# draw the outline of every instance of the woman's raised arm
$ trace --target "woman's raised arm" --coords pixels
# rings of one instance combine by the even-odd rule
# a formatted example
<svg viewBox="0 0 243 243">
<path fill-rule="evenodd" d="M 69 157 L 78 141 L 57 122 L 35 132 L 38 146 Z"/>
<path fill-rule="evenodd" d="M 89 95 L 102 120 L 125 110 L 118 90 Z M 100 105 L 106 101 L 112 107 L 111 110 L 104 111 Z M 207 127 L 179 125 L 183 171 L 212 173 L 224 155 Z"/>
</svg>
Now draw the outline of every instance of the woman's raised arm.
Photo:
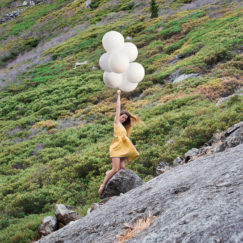
<svg viewBox="0 0 243 243">
<path fill-rule="evenodd" d="M 115 119 L 114 120 L 117 125 L 120 121 L 120 90 L 117 90 L 117 95 L 119 96 L 117 96 L 116 111 Z"/>
</svg>

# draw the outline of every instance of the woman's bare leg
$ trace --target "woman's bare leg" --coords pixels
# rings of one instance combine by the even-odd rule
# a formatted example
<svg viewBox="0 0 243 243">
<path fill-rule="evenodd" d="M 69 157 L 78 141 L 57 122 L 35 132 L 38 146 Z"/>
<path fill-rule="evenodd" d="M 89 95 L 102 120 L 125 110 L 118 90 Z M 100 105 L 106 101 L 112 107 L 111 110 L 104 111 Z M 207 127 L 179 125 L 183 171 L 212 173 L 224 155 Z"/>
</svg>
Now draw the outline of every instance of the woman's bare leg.
<svg viewBox="0 0 243 243">
<path fill-rule="evenodd" d="M 113 157 L 112 160 L 112 169 L 108 171 L 107 170 L 106 177 L 105 176 L 104 180 L 100 187 L 98 192 L 99 194 L 100 195 L 101 195 L 105 187 L 105 186 L 109 180 L 120 168 L 120 158 L 116 157 Z"/>
<path fill-rule="evenodd" d="M 120 160 L 120 169 L 125 169 L 126 165 L 126 157 L 121 157 Z M 112 170 L 110 170 L 106 172 L 106 176 L 110 171 Z"/>
<path fill-rule="evenodd" d="M 126 165 L 126 158 L 124 157 L 120 159 L 120 169 L 125 169 Z"/>
</svg>

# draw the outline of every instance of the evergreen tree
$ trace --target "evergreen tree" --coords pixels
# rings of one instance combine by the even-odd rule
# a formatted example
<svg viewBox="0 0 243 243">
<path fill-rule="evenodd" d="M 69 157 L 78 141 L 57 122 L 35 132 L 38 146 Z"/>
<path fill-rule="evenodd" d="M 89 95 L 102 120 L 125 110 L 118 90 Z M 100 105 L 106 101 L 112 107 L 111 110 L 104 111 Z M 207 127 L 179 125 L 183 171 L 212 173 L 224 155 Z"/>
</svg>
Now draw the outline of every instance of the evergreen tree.
<svg viewBox="0 0 243 243">
<path fill-rule="evenodd" d="M 151 12 L 151 18 L 155 18 L 158 17 L 158 11 L 159 9 L 157 4 L 155 0 L 151 0 L 150 8 Z"/>
</svg>

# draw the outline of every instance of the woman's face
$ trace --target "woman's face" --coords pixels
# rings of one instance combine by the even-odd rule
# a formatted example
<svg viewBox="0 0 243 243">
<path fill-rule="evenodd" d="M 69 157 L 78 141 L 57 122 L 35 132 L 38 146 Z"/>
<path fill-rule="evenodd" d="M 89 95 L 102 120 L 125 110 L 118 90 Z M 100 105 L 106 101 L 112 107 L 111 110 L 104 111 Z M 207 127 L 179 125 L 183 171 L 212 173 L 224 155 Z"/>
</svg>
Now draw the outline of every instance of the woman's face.
<svg viewBox="0 0 243 243">
<path fill-rule="evenodd" d="M 126 114 L 122 114 L 120 117 L 120 122 L 123 123 L 127 120 L 128 116 Z"/>
</svg>

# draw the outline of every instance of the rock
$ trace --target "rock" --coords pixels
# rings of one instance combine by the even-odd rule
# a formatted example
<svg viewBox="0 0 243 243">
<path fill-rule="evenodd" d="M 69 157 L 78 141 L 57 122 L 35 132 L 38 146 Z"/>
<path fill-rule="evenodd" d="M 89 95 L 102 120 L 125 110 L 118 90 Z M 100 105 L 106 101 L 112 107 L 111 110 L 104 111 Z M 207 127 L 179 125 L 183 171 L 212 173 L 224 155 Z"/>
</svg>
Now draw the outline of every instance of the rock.
<svg viewBox="0 0 243 243">
<path fill-rule="evenodd" d="M 129 36 L 128 36 L 124 39 L 128 40 L 132 40 L 133 38 Z"/>
<path fill-rule="evenodd" d="M 236 124 L 235 124 L 226 130 L 224 134 L 224 137 L 228 137 L 232 134 L 233 136 L 238 135 L 233 133 L 237 130 L 241 130 L 243 127 L 243 121 L 241 122 L 240 122 Z"/>
<path fill-rule="evenodd" d="M 21 8 L 23 9 L 18 9 L 13 11 L 9 13 L 8 13 L 1 18 L 0 19 L 0 24 L 4 23 L 13 19 L 19 16 L 21 12 L 25 10 L 27 8 Z"/>
<path fill-rule="evenodd" d="M 185 162 L 185 158 L 183 157 L 179 157 L 181 156 L 177 157 L 175 160 L 174 158 L 173 165 L 176 166 Z"/>
<path fill-rule="evenodd" d="M 182 60 L 182 58 L 181 58 L 177 55 L 175 55 L 173 59 L 173 60 L 170 61 L 169 64 L 172 65 L 176 64 L 179 60 Z"/>
<path fill-rule="evenodd" d="M 45 1 L 46 0 L 25 0 L 22 4 L 22 6 L 34 6 L 41 3 Z"/>
<path fill-rule="evenodd" d="M 69 210 L 64 204 L 56 204 L 55 207 L 55 214 L 58 221 L 59 222 L 65 225 L 72 221 L 74 221 L 81 218 L 81 216 L 74 211 L 73 210 Z"/>
<path fill-rule="evenodd" d="M 235 124 L 225 131 L 220 140 L 221 140 L 221 143 L 218 145 L 214 147 L 213 152 L 215 152 L 215 153 L 224 151 L 226 149 L 231 148 L 243 143 L 243 122 L 238 122 L 240 123 Z"/>
<path fill-rule="evenodd" d="M 169 164 L 166 162 L 162 162 L 157 166 L 156 170 L 156 174 L 159 175 L 167 171 L 171 168 Z"/>
<path fill-rule="evenodd" d="M 112 177 L 108 182 L 101 196 L 103 198 L 119 195 L 121 194 L 119 193 L 125 193 L 137 187 L 142 185 L 143 183 L 142 179 L 135 173 L 131 170 L 127 169 L 120 169 L 117 173 L 112 176 Z"/>
<path fill-rule="evenodd" d="M 225 146 L 224 143 L 222 143 L 220 144 L 215 147 L 214 146 L 213 153 L 216 153 L 221 152 L 225 150 Z"/>
<path fill-rule="evenodd" d="M 237 128 L 235 128 L 235 130 L 229 135 L 228 136 L 225 140 L 224 143 L 225 147 L 228 148 L 234 147 L 242 143 L 243 143 L 243 122 L 242 122 L 240 123 L 239 123 Z M 226 133 L 225 135 L 227 135 L 227 130 Z"/>
<path fill-rule="evenodd" d="M 85 8 L 90 8 L 90 4 L 92 3 L 92 0 L 86 0 L 85 4 Z"/>
<path fill-rule="evenodd" d="M 167 80 L 168 82 L 177 83 L 189 78 L 194 77 L 200 77 L 201 75 L 197 73 L 185 74 L 181 74 L 181 70 L 179 69 L 177 70 L 170 75 L 168 80 Z M 176 60 L 179 58 L 177 56 L 176 59 L 173 59 Z M 173 62 L 173 60 L 171 61 Z"/>
<path fill-rule="evenodd" d="M 195 156 L 198 155 L 199 150 L 197 148 L 194 148 L 190 149 L 187 153 L 186 152 L 184 156 L 185 158 L 185 163 L 186 163 L 190 160 Z"/>
<path fill-rule="evenodd" d="M 199 155 L 205 155 L 211 153 L 211 146 L 205 146 L 201 148 L 200 147 L 198 154 Z"/>
<path fill-rule="evenodd" d="M 78 62 L 75 63 L 75 65 L 74 69 L 75 69 L 79 66 L 85 65 L 89 63 L 88 62 L 87 60 L 85 61 L 80 63 Z"/>
<path fill-rule="evenodd" d="M 25 0 L 22 4 L 22 6 L 24 6 L 28 5 L 28 2 Z"/>
<path fill-rule="evenodd" d="M 57 229 L 57 221 L 55 217 L 50 216 L 46 216 L 42 221 L 40 226 L 38 228 L 38 232 L 39 232 L 41 236 L 45 236 L 53 232 Z"/>
<path fill-rule="evenodd" d="M 114 196 L 112 197 L 108 197 L 103 199 L 99 202 L 98 203 L 94 203 L 90 206 L 92 207 L 87 210 L 87 214 L 88 214 L 100 207 L 102 205 L 103 205 L 112 198 L 116 197 L 118 196 Z"/>
<path fill-rule="evenodd" d="M 133 226 L 134 220 L 144 217 L 151 211 L 153 216 L 157 216 L 152 225 L 139 233 L 127 241 L 128 243 L 181 242 L 242 242 L 243 217 L 242 212 L 243 182 L 242 178 L 243 168 L 243 159 L 242 155 L 243 147 L 243 143 L 237 146 L 219 153 L 208 155 L 183 165 L 172 168 L 167 172 L 158 176 L 138 187 L 120 196 L 111 199 L 88 215 L 37 241 L 39 243 L 46 243 L 69 242 L 75 243 L 82 242 L 88 243 L 113 242 L 117 241 L 117 236 L 124 234 L 124 224 Z"/>
<path fill-rule="evenodd" d="M 179 76 L 173 80 L 173 83 L 177 83 L 189 78 L 193 77 L 197 77 L 200 75 L 198 74 L 183 74 Z"/>
</svg>

